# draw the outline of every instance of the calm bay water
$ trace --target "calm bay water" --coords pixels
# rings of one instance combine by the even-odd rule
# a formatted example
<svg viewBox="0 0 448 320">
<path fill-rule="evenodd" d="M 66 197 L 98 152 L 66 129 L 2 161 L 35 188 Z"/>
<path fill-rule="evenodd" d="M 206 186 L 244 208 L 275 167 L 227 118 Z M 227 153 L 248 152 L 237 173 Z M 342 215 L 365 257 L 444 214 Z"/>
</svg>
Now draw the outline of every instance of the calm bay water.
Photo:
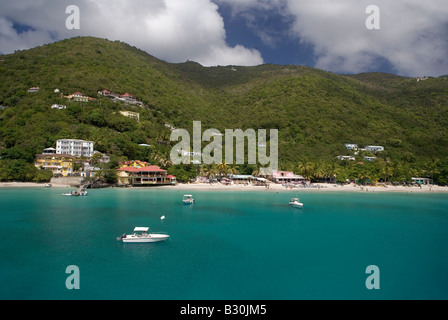
<svg viewBox="0 0 448 320">
<path fill-rule="evenodd" d="M 86 198 L 62 197 L 63 191 L 56 189 L 1 189 L 0 197 L 0 299 L 237 299 L 273 300 L 281 299 L 448 299 L 448 194 L 326 193 L 302 193 L 299 198 L 306 205 L 303 210 L 291 208 L 287 205 L 293 193 L 251 192 L 193 192 L 196 203 L 192 206 L 184 206 L 181 202 L 184 191 L 148 189 L 126 189 L 91 190 Z M 118 235 L 131 232 L 135 226 L 149 226 L 153 232 L 161 231 L 171 234 L 169 241 L 153 244 L 124 244 L 115 240 Z M 69 265 L 78 265 L 80 272 L 80 290 L 68 290 L 64 284 L 68 276 L 65 271 Z M 380 268 L 380 290 L 366 290 L 365 282 L 369 275 L 364 272 L 370 264 Z"/>
</svg>

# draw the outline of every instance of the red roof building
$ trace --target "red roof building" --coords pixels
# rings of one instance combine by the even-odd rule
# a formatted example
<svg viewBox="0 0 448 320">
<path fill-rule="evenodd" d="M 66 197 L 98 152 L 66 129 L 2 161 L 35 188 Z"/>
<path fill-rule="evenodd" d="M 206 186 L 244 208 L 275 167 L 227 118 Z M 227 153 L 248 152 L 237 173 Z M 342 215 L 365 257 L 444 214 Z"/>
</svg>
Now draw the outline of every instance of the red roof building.
<svg viewBox="0 0 448 320">
<path fill-rule="evenodd" d="M 130 166 L 126 167 L 123 167 L 117 170 L 119 184 L 137 186 L 144 186 L 171 185 L 176 184 L 176 177 L 167 175 L 167 171 L 157 166 L 147 166 L 139 167 Z M 134 163 L 138 161 L 136 161 L 130 161 Z"/>
</svg>

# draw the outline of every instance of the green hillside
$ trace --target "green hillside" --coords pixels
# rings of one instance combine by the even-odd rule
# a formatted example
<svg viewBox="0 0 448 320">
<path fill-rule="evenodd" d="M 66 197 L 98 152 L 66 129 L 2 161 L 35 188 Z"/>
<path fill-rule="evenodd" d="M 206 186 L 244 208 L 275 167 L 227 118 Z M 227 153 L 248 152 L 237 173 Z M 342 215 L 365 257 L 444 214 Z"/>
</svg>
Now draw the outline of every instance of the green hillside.
<svg viewBox="0 0 448 320">
<path fill-rule="evenodd" d="M 297 170 L 299 163 L 334 163 L 337 155 L 349 155 L 343 143 L 384 146 L 387 150 L 378 157 L 382 160 L 416 168 L 430 176 L 427 163 L 437 163 L 437 174 L 444 170 L 443 164 L 448 155 L 448 77 L 430 78 L 422 81 L 385 74 L 338 75 L 303 66 L 262 65 L 255 67 L 228 66 L 206 68 L 194 62 L 171 64 L 157 59 L 142 51 L 123 43 L 88 37 L 80 37 L 0 57 L 0 105 L 9 107 L 0 109 L 0 169 L 15 164 L 32 163 L 36 154 L 44 148 L 54 146 L 57 139 L 70 138 L 91 140 L 95 142 L 95 149 L 120 157 L 145 160 L 168 167 L 170 130 L 164 124 L 191 130 L 193 120 L 202 121 L 203 130 L 208 128 L 225 129 L 279 129 L 280 166 L 284 169 Z M 117 103 L 96 94 L 103 89 L 122 94 L 128 92 L 144 103 L 145 108 Z M 73 102 L 61 97 L 78 91 L 97 100 L 86 103 Z M 141 121 L 137 123 L 118 114 L 124 110 L 139 112 Z M 67 105 L 67 110 L 51 110 L 51 104 Z M 27 93 L 29 87 L 41 87 L 38 93 Z M 143 143 L 153 145 L 152 149 L 138 147 Z"/>
</svg>

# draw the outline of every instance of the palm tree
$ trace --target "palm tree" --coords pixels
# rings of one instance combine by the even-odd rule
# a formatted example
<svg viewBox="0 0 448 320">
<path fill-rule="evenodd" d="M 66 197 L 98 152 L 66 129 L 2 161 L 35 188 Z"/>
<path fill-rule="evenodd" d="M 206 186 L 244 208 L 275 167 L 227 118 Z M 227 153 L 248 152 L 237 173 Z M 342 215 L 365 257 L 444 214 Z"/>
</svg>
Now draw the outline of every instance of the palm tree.
<svg viewBox="0 0 448 320">
<path fill-rule="evenodd" d="M 430 177 L 433 182 L 434 180 L 434 176 L 439 173 L 438 167 L 439 165 L 439 160 L 437 159 L 431 158 L 431 160 L 427 162 L 425 166 L 426 170 Z"/>
<path fill-rule="evenodd" d="M 215 163 L 209 165 L 205 164 L 203 165 L 201 169 L 201 174 L 205 176 L 210 179 L 215 177 L 218 173 L 219 172 Z"/>
<path fill-rule="evenodd" d="M 312 163 L 305 159 L 302 159 L 298 165 L 297 167 L 299 172 L 305 179 L 310 180 L 313 178 L 312 173 Z"/>
</svg>

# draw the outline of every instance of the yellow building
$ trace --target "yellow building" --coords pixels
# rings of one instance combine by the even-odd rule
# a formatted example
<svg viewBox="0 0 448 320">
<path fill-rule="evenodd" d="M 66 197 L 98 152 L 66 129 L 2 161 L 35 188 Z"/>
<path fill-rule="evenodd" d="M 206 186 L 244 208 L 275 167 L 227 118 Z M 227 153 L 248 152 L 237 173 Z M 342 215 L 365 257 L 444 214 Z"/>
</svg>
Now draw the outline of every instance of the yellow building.
<svg viewBox="0 0 448 320">
<path fill-rule="evenodd" d="M 36 156 L 35 166 L 38 168 L 44 169 L 52 171 L 54 176 L 67 176 L 72 174 L 74 166 L 73 166 L 75 158 L 73 156 L 60 154 L 41 154 Z"/>
<path fill-rule="evenodd" d="M 132 119 L 136 121 L 136 122 L 140 122 L 139 121 L 140 114 L 135 112 L 127 111 L 120 111 L 120 114 L 124 116 Z"/>
</svg>

